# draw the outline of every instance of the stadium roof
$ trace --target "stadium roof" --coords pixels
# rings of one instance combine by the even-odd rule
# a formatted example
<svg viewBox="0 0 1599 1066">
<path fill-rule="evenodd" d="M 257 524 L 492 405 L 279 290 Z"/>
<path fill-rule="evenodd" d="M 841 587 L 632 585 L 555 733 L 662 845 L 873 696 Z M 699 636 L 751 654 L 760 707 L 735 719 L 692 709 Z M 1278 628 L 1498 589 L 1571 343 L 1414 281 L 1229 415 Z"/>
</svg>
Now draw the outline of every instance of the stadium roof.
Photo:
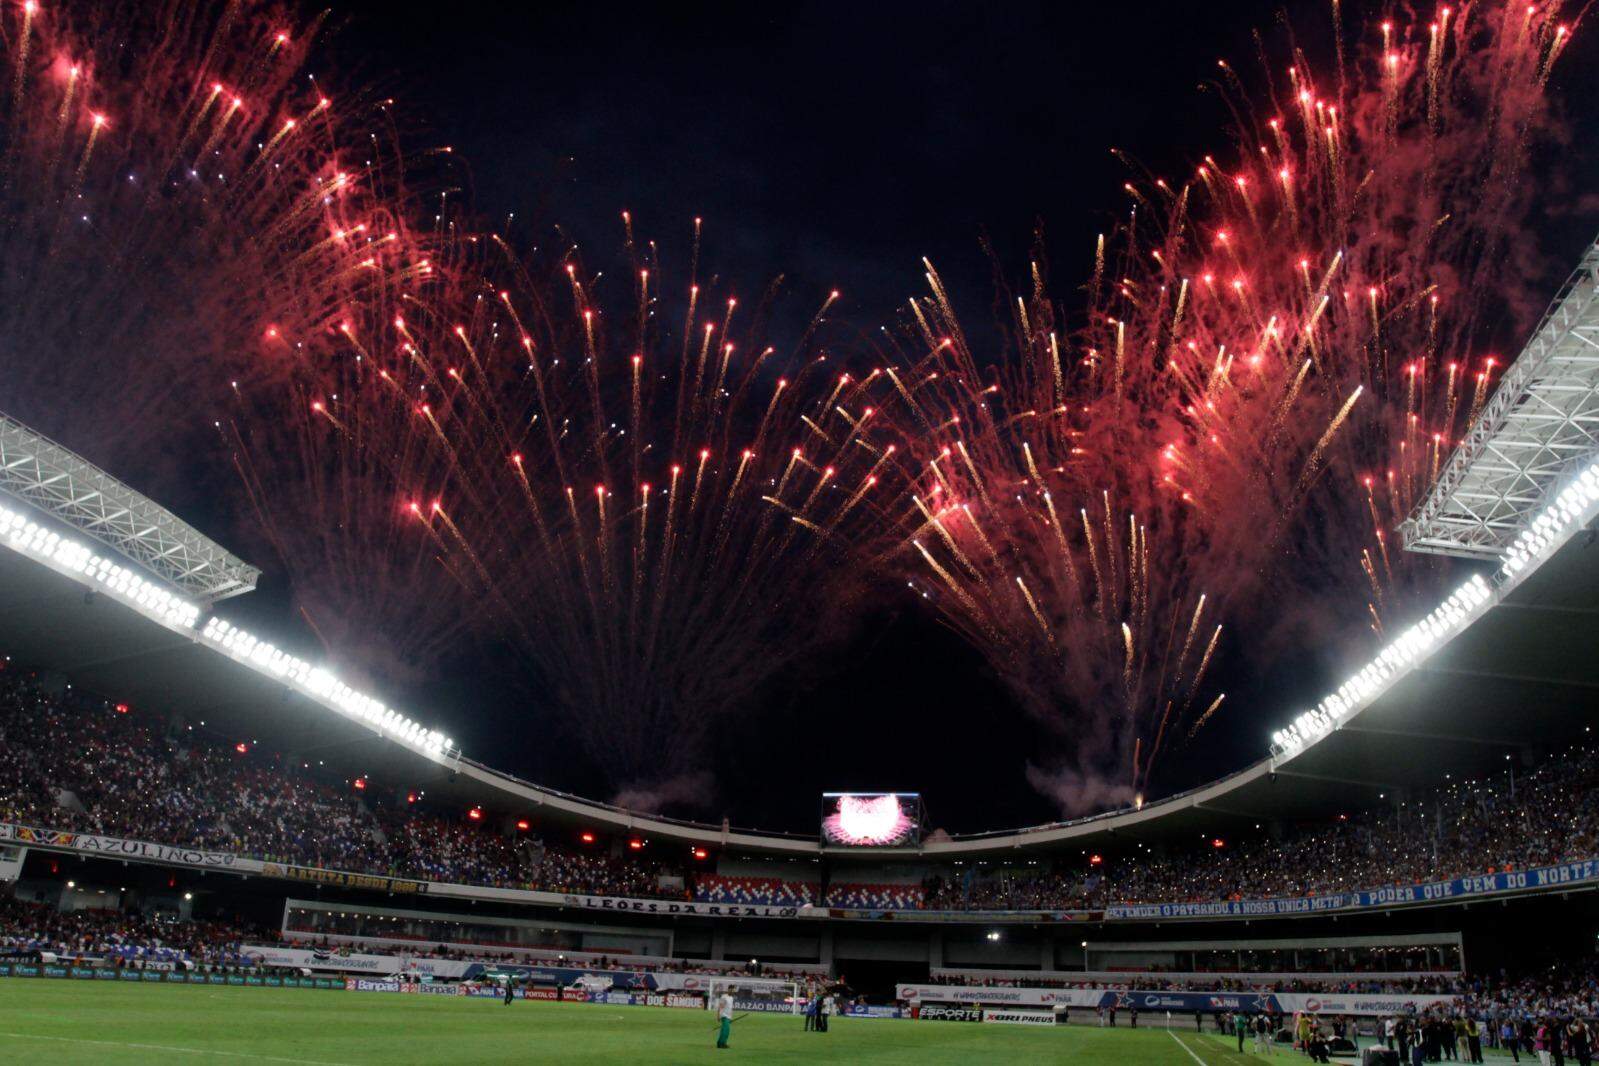
<svg viewBox="0 0 1599 1066">
<path fill-rule="evenodd" d="M 1429 493 L 1401 527 L 1407 550 L 1488 559 L 1500 557 L 1543 501 L 1552 485 L 1599 448 L 1599 245 L 1588 247 L 1577 269 L 1562 288 L 1526 348 L 1510 366 Z"/>
<path fill-rule="evenodd" d="M 207 603 L 254 590 L 260 572 L 165 509 L 74 453 L 0 413 L 0 492 L 13 496 L 137 564 L 184 596 Z"/>
</svg>

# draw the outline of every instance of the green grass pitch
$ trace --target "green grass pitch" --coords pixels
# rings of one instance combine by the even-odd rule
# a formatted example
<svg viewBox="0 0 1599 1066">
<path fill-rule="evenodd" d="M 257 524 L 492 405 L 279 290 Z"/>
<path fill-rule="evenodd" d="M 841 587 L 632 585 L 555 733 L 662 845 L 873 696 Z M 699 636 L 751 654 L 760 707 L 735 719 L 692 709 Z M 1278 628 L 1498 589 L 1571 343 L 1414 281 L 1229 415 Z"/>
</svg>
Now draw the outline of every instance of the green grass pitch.
<svg viewBox="0 0 1599 1066">
<path fill-rule="evenodd" d="M 805 1033 L 799 1017 L 755 1015 L 735 1023 L 731 1049 L 714 1050 L 714 1020 L 709 1012 L 661 1008 L 520 1002 L 507 1006 L 495 1000 L 311 990 L 111 984 L 25 979 L 0 979 L 0 1059 L 8 1063 L 93 1064 L 269 1063 L 332 1066 L 471 1063 L 650 1064 L 725 1063 L 949 1064 L 1078 1062 L 1098 1066 L 1236 1066 L 1273 1061 L 1236 1053 L 1234 1043 L 1179 1027 L 1105 1030 L 1081 1025 L 1041 1029 L 960 1023 L 837 1018 L 827 1034 Z"/>
</svg>

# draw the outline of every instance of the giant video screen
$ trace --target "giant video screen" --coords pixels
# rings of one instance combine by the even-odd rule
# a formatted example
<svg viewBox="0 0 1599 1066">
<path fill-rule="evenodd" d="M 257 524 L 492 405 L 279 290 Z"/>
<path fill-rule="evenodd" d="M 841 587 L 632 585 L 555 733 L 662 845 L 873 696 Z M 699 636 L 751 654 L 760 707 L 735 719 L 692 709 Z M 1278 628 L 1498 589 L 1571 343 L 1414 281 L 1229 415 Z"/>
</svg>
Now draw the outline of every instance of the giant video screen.
<svg viewBox="0 0 1599 1066">
<path fill-rule="evenodd" d="M 870 793 L 823 793 L 821 835 L 824 846 L 868 847 L 914 846 L 919 843 L 922 830 L 922 802 L 919 794 L 886 792 Z"/>
</svg>

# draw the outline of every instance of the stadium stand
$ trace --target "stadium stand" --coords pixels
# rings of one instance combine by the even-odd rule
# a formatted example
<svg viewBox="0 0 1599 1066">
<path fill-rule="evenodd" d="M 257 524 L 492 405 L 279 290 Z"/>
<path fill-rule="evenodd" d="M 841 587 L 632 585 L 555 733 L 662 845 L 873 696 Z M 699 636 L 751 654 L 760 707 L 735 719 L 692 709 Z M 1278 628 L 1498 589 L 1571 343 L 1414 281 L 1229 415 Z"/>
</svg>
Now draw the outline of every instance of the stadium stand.
<svg viewBox="0 0 1599 1066">
<path fill-rule="evenodd" d="M 830 906 L 872 911 L 1094 909 L 1116 902 L 1193 901 L 1311 894 L 1541 865 L 1592 856 L 1599 839 L 1599 754 L 1576 746 L 1517 776 L 1456 783 L 1384 810 L 1357 812 L 1262 838 L 1135 859 L 1112 855 L 1089 867 L 1080 857 L 939 869 L 922 884 L 837 880 L 825 890 L 799 879 L 702 873 L 632 855 L 574 851 L 411 805 L 386 807 L 370 787 L 362 794 L 266 750 L 234 745 L 189 727 L 160 726 L 138 713 L 70 689 L 46 689 L 19 670 L 0 672 L 0 820 L 75 829 L 325 867 L 480 885 L 541 888 L 597 896 L 688 898 L 709 903 Z M 376 943 L 353 914 L 310 929 L 263 930 L 220 917 L 194 922 L 116 908 L 69 911 L 0 894 L 0 954 L 16 957 L 45 954 L 119 968 L 253 969 L 259 963 L 242 950 L 247 942 L 405 957 L 585 969 L 625 984 L 642 972 L 737 976 L 758 964 L 693 958 L 643 958 L 491 944 Z M 1228 975 L 1096 974 L 1040 971 L 1012 976 L 941 967 L 927 975 L 938 986 L 1171 992 L 1444 995 L 1452 1004 L 1403 1023 L 1440 1041 L 1454 1017 L 1476 1018 L 1490 1048 L 1501 1044 L 1500 1031 L 1536 1030 L 1548 1017 L 1592 1017 L 1599 1009 L 1599 972 L 1589 963 L 1514 973 L 1292 976 L 1261 980 Z M 758 966 L 766 976 L 800 979 L 827 971 L 826 963 L 767 963 Z"/>
<path fill-rule="evenodd" d="M 1498 1017 L 1539 1018 L 1550 1016 L 1592 1018 L 1599 1016 L 1599 965 L 1590 960 L 1587 965 L 1568 969 L 1546 969 L 1539 972 L 1512 977 L 1487 978 L 1466 982 L 1460 1004 L 1466 1011 Z"/>
<path fill-rule="evenodd" d="M 661 890 L 656 866 L 642 861 L 566 852 L 509 839 L 487 828 L 414 810 L 390 811 L 375 801 L 349 795 L 270 754 L 215 742 L 189 727 L 174 737 L 160 736 L 128 708 L 68 690 L 53 696 L 18 670 L 0 674 L 0 820 L 50 828 L 75 829 L 317 867 L 461 883 L 612 895 L 682 896 L 682 890 Z"/>
<path fill-rule="evenodd" d="M 924 906 L 924 888 L 918 884 L 845 883 L 832 883 L 826 891 L 827 906 L 868 910 L 902 910 L 919 909 Z"/>
<path fill-rule="evenodd" d="M 1523 869 L 1599 855 L 1599 753 L 1584 744 L 1555 755 L 1525 775 L 1455 783 L 1392 807 L 1362 814 L 1339 815 L 1330 823 L 1302 828 L 1278 840 L 1233 841 L 1157 858 L 1106 858 L 1094 872 L 1023 865 L 933 877 L 928 882 L 925 906 L 930 909 L 1086 909 L 1114 903 L 1179 902 L 1302 896 L 1397 884 L 1412 884 L 1508 869 Z"/>
<path fill-rule="evenodd" d="M 687 898 L 685 890 L 661 887 L 662 865 L 640 859 L 624 858 L 598 853 L 583 853 L 547 847 L 528 882 L 529 886 L 547 890 L 599 895 L 670 898 Z"/>
<path fill-rule="evenodd" d="M 1112 901 L 1229 899 L 1243 896 L 1295 896 L 1451 878 L 1507 868 L 1524 869 L 1595 855 L 1599 842 L 1599 761 L 1593 748 L 1580 745 L 1547 760 L 1529 775 L 1455 783 L 1395 807 L 1360 815 L 1339 816 L 1332 823 L 1277 842 L 1258 841 L 1239 849 L 1202 849 L 1173 862 L 1124 864 L 1108 877 L 1107 895 Z"/>
<path fill-rule="evenodd" d="M 1085 877 L 1068 870 L 1049 867 L 1025 866 L 1014 868 L 1002 866 L 991 870 L 968 868 L 959 875 L 932 875 L 924 886 L 924 906 L 929 909 L 964 910 L 1063 910 L 1090 907 L 1103 901 L 1102 878 L 1097 874 Z"/>
<path fill-rule="evenodd" d="M 402 819 L 389 817 L 380 808 L 377 813 L 387 845 L 387 856 L 379 858 L 378 870 L 438 881 L 452 881 L 498 886 L 525 885 L 538 877 L 538 869 L 521 850 L 503 837 L 476 826 L 425 814 L 414 814 Z M 369 865 L 350 867 L 359 870 L 373 868 Z"/>
<path fill-rule="evenodd" d="M 246 948 L 251 944 L 271 944 L 337 954 L 337 947 L 325 938 L 280 937 L 277 933 L 242 923 L 219 921 L 182 921 L 115 908 L 85 909 L 65 912 L 47 904 L 22 900 L 0 893 L 0 957 L 51 955 L 64 962 L 94 961 L 119 968 L 195 967 L 252 968 L 262 965 Z M 726 976 L 749 973 L 750 965 L 681 958 L 645 959 L 547 951 L 501 952 L 419 944 L 399 949 L 363 945 L 361 954 L 474 962 L 579 967 L 595 972 L 616 974 L 665 973 Z M 760 965 L 762 975 L 770 977 L 801 977 L 824 969 L 816 965 Z"/>
<path fill-rule="evenodd" d="M 12 671 L 0 686 L 0 814 L 13 821 L 118 834 L 153 841 L 254 854 L 261 857 L 338 867 L 369 864 L 377 848 L 372 822 L 362 820 L 354 802 L 307 781 L 287 777 L 238 753 L 196 743 L 181 745 L 158 739 L 128 710 L 67 691 L 62 699 L 52 696 Z"/>
<path fill-rule="evenodd" d="M 456 883 L 614 896 L 799 906 L 817 901 L 817 887 L 800 880 L 703 874 L 641 857 L 569 850 L 417 808 L 390 809 L 369 792 L 362 797 L 272 753 L 207 737 L 192 726 L 158 733 L 139 713 L 69 689 L 53 695 L 17 669 L 0 674 L 0 820 L 49 828 L 74 829 L 318 867 Z M 921 885 L 836 881 L 826 889 L 826 906 L 867 910 L 1089 910 L 1115 903 L 1180 902 L 1299 896 L 1450 878 L 1594 857 L 1599 849 L 1599 755 L 1589 746 L 1575 746 L 1521 775 L 1448 785 L 1400 804 L 1270 836 L 1151 857 L 1108 856 L 1092 869 L 1075 860 L 938 870 Z"/>
<path fill-rule="evenodd" d="M 696 878 L 695 899 L 702 902 L 780 906 L 805 906 L 814 902 L 816 886 L 808 882 L 783 880 L 775 878 L 732 876 L 713 874 L 703 874 Z"/>
<path fill-rule="evenodd" d="M 220 921 L 181 922 L 119 909 L 83 909 L 64 912 L 50 905 L 25 901 L 0 893 L 0 955 L 34 955 L 47 952 L 63 959 L 101 959 L 117 966 L 145 966 L 183 964 L 217 966 L 241 966 L 253 964 L 238 950 L 243 942 L 266 935 L 262 930 Z"/>
</svg>

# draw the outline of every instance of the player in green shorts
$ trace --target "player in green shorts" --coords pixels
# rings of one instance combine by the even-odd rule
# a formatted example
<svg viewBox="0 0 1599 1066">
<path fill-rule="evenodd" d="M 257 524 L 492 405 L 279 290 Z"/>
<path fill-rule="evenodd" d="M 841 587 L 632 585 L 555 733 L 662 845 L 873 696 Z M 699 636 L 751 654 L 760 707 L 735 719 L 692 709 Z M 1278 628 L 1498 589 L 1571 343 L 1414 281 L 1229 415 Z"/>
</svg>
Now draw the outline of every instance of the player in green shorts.
<svg viewBox="0 0 1599 1066">
<path fill-rule="evenodd" d="M 724 990 L 718 1001 L 719 1033 L 716 1048 L 725 1049 L 729 1047 L 729 1039 L 731 1032 L 732 1019 L 734 1003 L 732 995 Z"/>
</svg>

